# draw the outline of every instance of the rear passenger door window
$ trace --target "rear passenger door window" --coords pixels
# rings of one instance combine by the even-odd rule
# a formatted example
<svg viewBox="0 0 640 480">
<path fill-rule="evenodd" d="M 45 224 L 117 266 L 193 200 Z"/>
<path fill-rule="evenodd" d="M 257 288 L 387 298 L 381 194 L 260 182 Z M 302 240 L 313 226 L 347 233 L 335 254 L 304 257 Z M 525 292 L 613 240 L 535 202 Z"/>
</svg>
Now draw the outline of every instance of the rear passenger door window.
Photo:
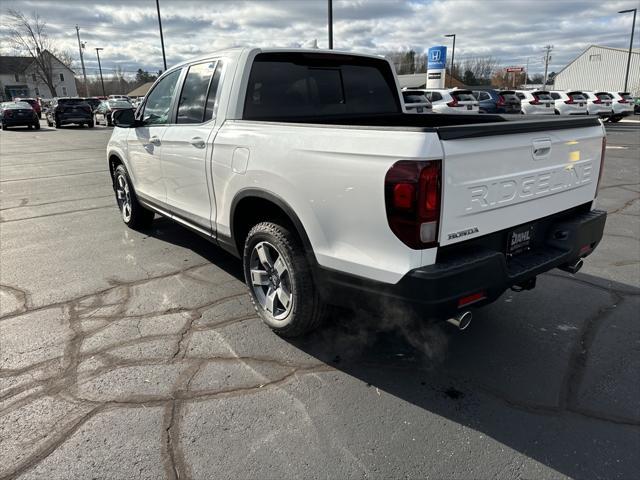
<svg viewBox="0 0 640 480">
<path fill-rule="evenodd" d="M 431 100 L 433 102 L 442 100 L 442 95 L 438 92 L 432 92 L 431 97 L 432 97 Z"/>
<path fill-rule="evenodd" d="M 211 120 L 214 114 L 216 102 L 216 96 L 220 75 L 220 67 L 219 62 L 213 61 L 209 61 L 190 66 L 185 79 L 178 104 L 177 119 L 177 124 L 191 124 L 202 123 Z"/>
</svg>

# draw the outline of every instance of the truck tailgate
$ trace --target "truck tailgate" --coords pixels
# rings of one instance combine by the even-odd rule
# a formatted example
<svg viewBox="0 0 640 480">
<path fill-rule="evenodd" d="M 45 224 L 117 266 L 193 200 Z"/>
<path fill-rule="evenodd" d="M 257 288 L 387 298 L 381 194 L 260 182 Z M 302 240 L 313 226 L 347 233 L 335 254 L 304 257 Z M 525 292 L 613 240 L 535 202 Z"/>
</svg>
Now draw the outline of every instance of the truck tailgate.
<svg viewBox="0 0 640 480">
<path fill-rule="evenodd" d="M 441 245 L 448 245 L 526 223 L 593 200 L 596 193 L 602 147 L 603 127 L 598 123 L 576 128 L 558 128 L 556 120 L 556 128 L 534 130 L 522 133 L 508 133 L 496 135 L 495 129 L 485 136 L 476 132 L 468 138 L 458 135 L 441 135 L 444 153 L 441 220 L 439 239 Z M 485 124 L 484 129 L 492 128 Z"/>
</svg>

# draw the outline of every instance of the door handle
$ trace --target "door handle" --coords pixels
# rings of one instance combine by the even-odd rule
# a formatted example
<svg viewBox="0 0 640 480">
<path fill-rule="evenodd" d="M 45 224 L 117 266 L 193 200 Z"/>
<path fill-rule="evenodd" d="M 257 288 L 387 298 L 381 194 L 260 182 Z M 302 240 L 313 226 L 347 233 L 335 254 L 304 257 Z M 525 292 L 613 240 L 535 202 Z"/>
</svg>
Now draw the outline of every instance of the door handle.
<svg viewBox="0 0 640 480">
<path fill-rule="evenodd" d="M 156 146 L 159 146 L 161 142 L 160 141 L 159 137 L 155 136 L 153 136 L 149 138 L 149 143 Z"/>
<path fill-rule="evenodd" d="M 197 148 L 204 148 L 205 146 L 205 141 L 200 137 L 194 137 L 190 140 L 190 144 Z"/>
</svg>

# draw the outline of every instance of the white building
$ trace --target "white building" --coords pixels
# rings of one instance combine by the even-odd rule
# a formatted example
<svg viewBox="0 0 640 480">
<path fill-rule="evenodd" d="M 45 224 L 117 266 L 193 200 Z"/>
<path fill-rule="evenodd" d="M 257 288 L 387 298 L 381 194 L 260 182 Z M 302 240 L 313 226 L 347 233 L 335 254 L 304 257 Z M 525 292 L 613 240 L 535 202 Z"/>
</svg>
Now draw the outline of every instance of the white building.
<svg viewBox="0 0 640 480">
<path fill-rule="evenodd" d="M 592 45 L 560 71 L 554 78 L 554 90 L 571 90 L 608 91 L 622 92 L 624 88 L 626 70 L 628 58 L 628 49 L 607 47 Z M 640 96 L 640 50 L 634 48 L 632 52 L 627 91 L 634 96 Z"/>
<path fill-rule="evenodd" d="M 74 72 L 51 54 L 52 76 L 55 93 L 51 92 L 49 88 L 38 75 L 33 57 L 0 56 L 0 97 L 4 100 L 10 100 L 15 97 L 38 97 L 46 99 L 56 96 L 77 96 Z"/>
</svg>

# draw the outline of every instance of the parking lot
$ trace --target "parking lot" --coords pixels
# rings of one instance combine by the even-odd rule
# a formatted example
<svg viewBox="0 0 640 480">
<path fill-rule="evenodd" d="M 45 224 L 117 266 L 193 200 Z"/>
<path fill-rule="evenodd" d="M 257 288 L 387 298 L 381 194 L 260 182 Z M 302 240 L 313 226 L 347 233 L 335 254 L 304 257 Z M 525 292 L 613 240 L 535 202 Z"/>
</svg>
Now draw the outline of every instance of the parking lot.
<svg viewBox="0 0 640 480">
<path fill-rule="evenodd" d="M 640 321 L 640 121 L 630 120 L 609 126 L 605 172 L 597 204 L 610 212 L 602 244 L 575 278 L 556 270 L 540 277 L 535 290 L 521 293 L 506 292 L 495 304 L 476 312 L 472 327 L 460 333 L 448 325 L 409 324 L 403 317 L 374 318 L 357 312 L 339 312 L 319 332 L 302 340 L 283 340 L 272 333 L 255 317 L 242 277 L 240 262 L 198 236 L 160 217 L 151 230 L 141 233 L 126 228 L 115 205 L 104 153 L 111 127 L 49 129 L 43 120 L 41 131 L 21 129 L 0 132 L 0 452 L 0 478 L 104 478 L 491 478 L 634 478 L 640 470 Z"/>
</svg>

